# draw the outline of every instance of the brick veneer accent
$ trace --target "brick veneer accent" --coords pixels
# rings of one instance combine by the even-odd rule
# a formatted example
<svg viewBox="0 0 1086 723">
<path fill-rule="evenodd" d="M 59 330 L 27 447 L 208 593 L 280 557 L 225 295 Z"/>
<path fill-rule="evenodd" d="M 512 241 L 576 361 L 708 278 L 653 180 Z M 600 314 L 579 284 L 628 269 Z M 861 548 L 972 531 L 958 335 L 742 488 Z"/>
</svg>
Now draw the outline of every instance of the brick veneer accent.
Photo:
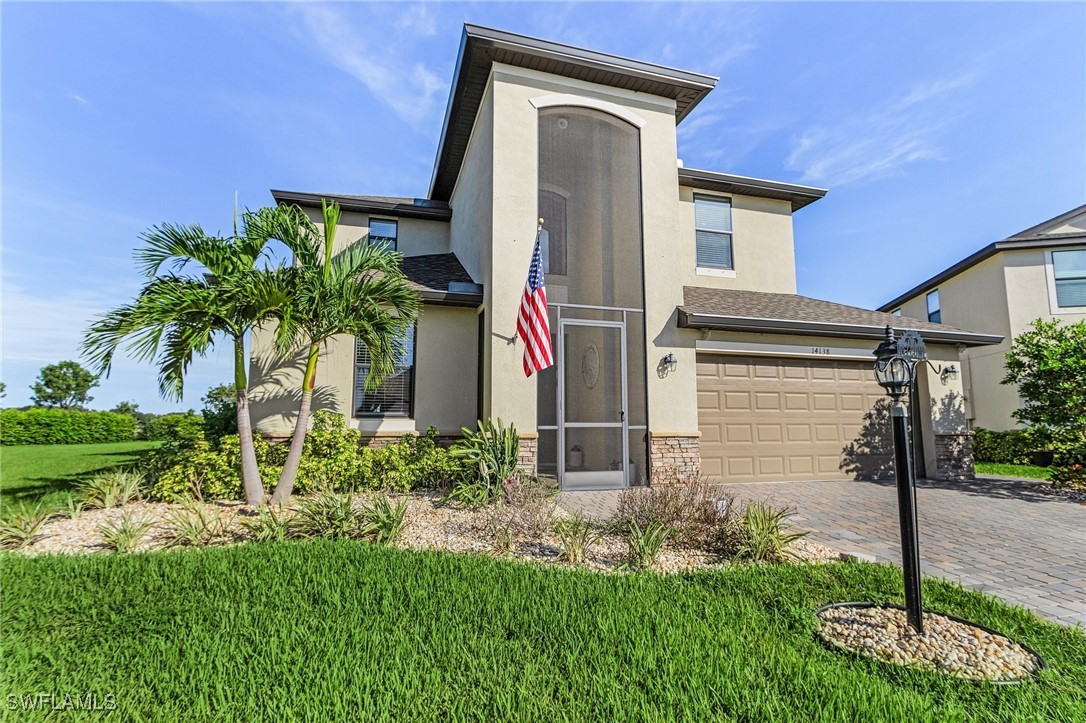
<svg viewBox="0 0 1086 723">
<path fill-rule="evenodd" d="M 970 434 L 935 434 L 936 467 L 936 479 L 958 481 L 975 479 L 974 461 L 972 445 L 972 439 Z"/>
<path fill-rule="evenodd" d="M 650 484 L 664 484 L 692 479 L 700 475 L 700 434 L 678 434 L 649 432 L 649 449 L 651 476 Z"/>
</svg>

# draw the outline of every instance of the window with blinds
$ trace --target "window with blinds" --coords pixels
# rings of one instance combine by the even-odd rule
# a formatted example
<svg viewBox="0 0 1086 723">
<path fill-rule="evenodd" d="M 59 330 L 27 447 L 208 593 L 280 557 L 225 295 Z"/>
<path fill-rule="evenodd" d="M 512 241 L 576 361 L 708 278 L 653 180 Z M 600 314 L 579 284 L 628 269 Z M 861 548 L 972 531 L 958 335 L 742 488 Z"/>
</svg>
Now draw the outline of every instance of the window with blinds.
<svg viewBox="0 0 1086 723">
<path fill-rule="evenodd" d="M 1086 249 L 1076 250 L 1052 251 L 1052 258 L 1057 306 L 1063 308 L 1086 307 Z"/>
<path fill-rule="evenodd" d="M 412 325 L 408 330 L 403 346 L 403 353 L 392 374 L 386 378 L 376 390 L 366 390 L 365 381 L 369 368 L 370 356 L 366 347 L 361 341 L 356 339 L 354 390 L 355 410 L 355 417 L 410 417 L 413 413 L 413 388 L 416 326 Z"/>
<path fill-rule="evenodd" d="M 731 203 L 729 199 L 717 197 L 694 196 L 697 267 L 733 270 Z"/>
<path fill-rule="evenodd" d="M 397 250 L 397 222 L 393 220 L 370 219 L 369 232 L 369 243 L 373 245 L 380 245 L 391 251 Z"/>
</svg>

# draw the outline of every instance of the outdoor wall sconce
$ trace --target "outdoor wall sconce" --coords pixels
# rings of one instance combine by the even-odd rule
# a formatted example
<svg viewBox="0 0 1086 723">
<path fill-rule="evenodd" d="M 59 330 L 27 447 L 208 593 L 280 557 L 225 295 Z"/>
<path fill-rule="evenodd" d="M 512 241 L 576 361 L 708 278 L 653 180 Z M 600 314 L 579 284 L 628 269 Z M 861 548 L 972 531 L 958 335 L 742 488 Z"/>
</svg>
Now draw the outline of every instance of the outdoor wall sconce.
<svg viewBox="0 0 1086 723">
<path fill-rule="evenodd" d="M 666 354 L 662 361 L 662 365 L 666 368 L 669 373 L 674 372 L 677 368 L 677 359 L 673 353 L 669 352 L 670 353 Z"/>
<path fill-rule="evenodd" d="M 926 347 L 918 331 L 913 330 L 905 331 L 899 339 L 895 339 L 894 330 L 888 325 L 885 330 L 885 338 L 875 351 L 875 377 L 891 398 L 891 415 L 895 453 L 895 478 L 897 489 L 907 617 L 910 626 L 919 633 L 923 633 L 919 549 L 916 511 L 915 476 L 907 428 L 907 412 L 902 401 L 915 379 L 916 364 L 927 359 Z"/>
<path fill-rule="evenodd" d="M 944 367 L 939 375 L 944 383 L 948 380 L 957 380 L 959 375 L 958 367 L 952 364 Z"/>
</svg>

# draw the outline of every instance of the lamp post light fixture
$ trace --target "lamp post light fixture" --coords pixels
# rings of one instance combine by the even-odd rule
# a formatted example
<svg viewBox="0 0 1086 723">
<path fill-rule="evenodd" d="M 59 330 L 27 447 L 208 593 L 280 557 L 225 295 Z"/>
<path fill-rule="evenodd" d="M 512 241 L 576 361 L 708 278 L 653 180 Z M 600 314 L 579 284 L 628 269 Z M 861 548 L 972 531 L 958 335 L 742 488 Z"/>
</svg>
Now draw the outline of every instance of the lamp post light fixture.
<svg viewBox="0 0 1086 723">
<path fill-rule="evenodd" d="M 921 589 L 920 584 L 920 561 L 916 510 L 915 477 L 907 426 L 907 413 L 902 398 L 908 394 L 910 386 L 914 383 L 917 363 L 927 359 L 926 348 L 919 332 L 913 330 L 905 331 L 900 339 L 896 339 L 892 328 L 888 325 L 885 331 L 885 338 L 875 351 L 875 375 L 878 382 L 887 392 L 891 399 L 891 416 L 895 453 L 895 478 L 897 490 L 907 617 L 910 626 L 918 633 L 923 633 Z"/>
<path fill-rule="evenodd" d="M 673 353 L 669 352 L 665 356 L 662 361 L 664 366 L 668 372 L 674 372 L 677 368 L 677 359 Z"/>
</svg>

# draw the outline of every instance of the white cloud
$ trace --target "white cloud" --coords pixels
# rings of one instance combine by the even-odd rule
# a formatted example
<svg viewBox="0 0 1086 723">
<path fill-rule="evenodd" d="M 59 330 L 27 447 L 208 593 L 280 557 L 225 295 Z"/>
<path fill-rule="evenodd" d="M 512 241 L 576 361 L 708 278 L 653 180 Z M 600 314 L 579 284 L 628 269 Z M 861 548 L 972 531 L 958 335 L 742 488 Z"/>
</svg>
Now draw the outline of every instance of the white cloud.
<svg viewBox="0 0 1086 723">
<path fill-rule="evenodd" d="M 953 102 L 947 102 L 946 95 L 972 83 L 978 74 L 970 72 L 915 85 L 884 102 L 874 110 L 845 118 L 835 125 L 816 125 L 794 135 L 787 168 L 803 172 L 802 181 L 837 186 L 864 179 L 880 178 L 900 172 L 903 167 L 919 161 L 945 159 L 945 154 L 939 144 L 940 132 L 958 118 Z"/>
<path fill-rule="evenodd" d="M 434 36 L 437 31 L 435 18 L 427 6 L 422 4 L 413 4 L 408 6 L 396 22 L 396 28 L 412 30 L 415 34 L 427 37 Z"/>
<path fill-rule="evenodd" d="M 71 92 L 67 93 L 67 97 L 81 105 L 85 106 L 89 106 L 90 102 L 82 96 L 77 93 Z"/>
<path fill-rule="evenodd" d="M 330 62 L 363 83 L 378 100 L 387 104 L 400 116 L 415 126 L 427 127 L 444 88 L 444 82 L 423 63 L 405 64 L 405 57 L 396 51 L 396 43 L 375 42 L 375 38 L 356 30 L 347 17 L 337 9 L 324 4 L 296 3 L 290 7 L 302 19 L 308 38 Z M 431 35 L 435 30 L 433 18 L 426 8 L 408 10 L 397 23 L 404 23 L 419 36 Z"/>
</svg>

